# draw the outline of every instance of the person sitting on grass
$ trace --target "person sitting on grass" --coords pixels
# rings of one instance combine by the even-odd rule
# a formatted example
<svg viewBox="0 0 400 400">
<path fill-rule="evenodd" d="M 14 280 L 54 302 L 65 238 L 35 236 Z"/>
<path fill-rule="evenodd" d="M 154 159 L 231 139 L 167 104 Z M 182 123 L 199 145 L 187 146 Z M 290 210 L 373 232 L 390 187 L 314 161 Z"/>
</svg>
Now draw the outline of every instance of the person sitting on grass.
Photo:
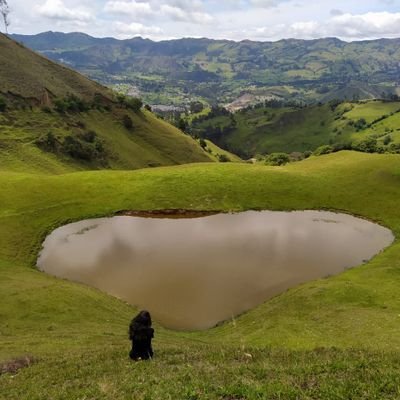
<svg viewBox="0 0 400 400">
<path fill-rule="evenodd" d="M 154 329 L 151 327 L 152 323 L 150 313 L 144 310 L 134 317 L 130 324 L 129 329 L 129 338 L 132 343 L 132 348 L 129 354 L 130 358 L 135 361 L 140 360 L 147 360 L 153 358 L 153 351 L 151 343 L 152 339 L 154 336 Z"/>
</svg>

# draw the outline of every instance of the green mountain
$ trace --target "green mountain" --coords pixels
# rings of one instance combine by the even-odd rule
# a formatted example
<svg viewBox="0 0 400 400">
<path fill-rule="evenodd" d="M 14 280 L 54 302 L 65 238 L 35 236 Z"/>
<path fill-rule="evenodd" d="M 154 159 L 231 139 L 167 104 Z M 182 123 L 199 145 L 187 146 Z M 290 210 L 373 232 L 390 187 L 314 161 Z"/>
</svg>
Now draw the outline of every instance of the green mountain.
<svg viewBox="0 0 400 400">
<path fill-rule="evenodd" d="M 98 39 L 79 33 L 68 34 L 48 32 L 33 36 L 13 35 L 13 38 L 57 61 L 64 63 L 105 84 L 115 86 L 121 90 L 134 93 L 139 91 L 147 102 L 166 104 L 183 104 L 197 98 L 212 103 L 230 103 L 245 94 L 259 98 L 279 97 L 308 101 L 338 98 L 344 99 L 381 97 L 383 92 L 388 94 L 398 92 L 400 67 L 400 39 L 385 39 L 347 43 L 335 38 L 312 40 L 282 40 L 275 42 L 234 41 L 202 39 L 185 39 L 156 42 L 139 38 L 120 40 L 110 38 Z"/>
<path fill-rule="evenodd" d="M 152 166 L 170 165 L 186 163 L 214 161 L 214 157 L 200 147 L 198 142 L 169 124 L 159 119 L 149 111 L 140 109 L 140 101 L 115 95 L 111 90 L 61 65 L 55 63 L 35 53 L 5 36 L 0 34 L 0 169 L 27 170 L 33 169 L 44 172 L 62 172 L 74 170 L 107 168 L 120 169 L 131 169 Z"/>
<path fill-rule="evenodd" d="M 219 146 L 244 157 L 251 157 L 257 154 L 264 154 L 276 152 L 300 152 L 313 151 L 324 145 L 331 145 L 337 148 L 352 148 L 360 150 L 367 142 L 375 147 L 364 150 L 382 152 L 389 151 L 398 152 L 400 148 L 400 101 L 390 101 L 372 100 L 370 101 L 342 102 L 332 101 L 328 103 L 308 106 L 290 106 L 277 102 L 268 102 L 253 108 L 244 109 L 235 113 L 230 113 L 225 108 L 214 107 L 210 112 L 191 119 L 191 131 L 194 136 L 211 140 Z"/>
</svg>

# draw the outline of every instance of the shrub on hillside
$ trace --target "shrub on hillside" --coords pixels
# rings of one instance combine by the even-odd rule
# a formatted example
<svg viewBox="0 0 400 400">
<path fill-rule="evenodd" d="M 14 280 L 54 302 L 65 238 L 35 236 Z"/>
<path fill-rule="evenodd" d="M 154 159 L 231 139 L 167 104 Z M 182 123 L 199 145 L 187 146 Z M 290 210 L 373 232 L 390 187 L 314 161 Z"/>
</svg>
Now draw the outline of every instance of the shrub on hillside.
<svg viewBox="0 0 400 400">
<path fill-rule="evenodd" d="M 352 148 L 357 151 L 368 153 L 373 153 L 378 152 L 378 150 L 377 139 L 376 139 L 372 137 L 369 137 L 361 141 L 353 143 Z"/>
<path fill-rule="evenodd" d="M 79 138 L 89 143 L 95 143 L 98 138 L 97 133 L 92 130 L 79 134 Z"/>
<path fill-rule="evenodd" d="M 367 128 L 367 123 L 365 119 L 363 118 L 361 118 L 354 123 L 354 127 L 358 130 L 362 130 L 366 128 Z"/>
<path fill-rule="evenodd" d="M 52 112 L 51 108 L 47 106 L 43 106 L 42 109 L 42 111 L 46 113 L 51 114 Z"/>
<path fill-rule="evenodd" d="M 383 140 L 383 144 L 387 146 L 388 145 L 394 140 L 392 139 L 391 135 L 386 135 L 388 136 L 385 136 Z"/>
<path fill-rule="evenodd" d="M 319 147 L 312 153 L 316 156 L 318 156 L 332 153 L 333 151 L 334 153 L 334 148 L 330 145 L 324 145 Z"/>
<path fill-rule="evenodd" d="M 59 142 L 55 135 L 51 132 L 49 132 L 37 140 L 36 141 L 36 145 L 44 150 L 51 152 L 57 152 L 59 146 Z"/>
<path fill-rule="evenodd" d="M 7 106 L 7 104 L 4 98 L 0 97 L 0 112 L 4 112 L 6 110 Z"/>
<path fill-rule="evenodd" d="M 132 130 L 134 125 L 133 126 L 133 122 L 129 115 L 125 114 L 122 119 L 122 122 L 125 128 L 129 130 Z"/>
<path fill-rule="evenodd" d="M 224 154 L 217 154 L 218 161 L 222 163 L 228 162 L 232 161 Z"/>
<path fill-rule="evenodd" d="M 91 161 L 94 157 L 94 150 L 89 144 L 85 144 L 76 138 L 72 136 L 66 136 L 62 146 L 63 152 L 69 155 L 73 158 L 87 161 Z"/>
<path fill-rule="evenodd" d="M 391 153 L 396 154 L 400 154 L 400 143 L 391 143 L 388 147 L 388 151 Z"/>
<path fill-rule="evenodd" d="M 188 129 L 188 125 L 184 119 L 182 118 L 181 118 L 177 121 L 176 126 L 177 128 L 181 130 L 181 131 L 186 133 L 187 129 Z"/>
<path fill-rule="evenodd" d="M 100 111 L 106 110 L 110 110 L 109 101 L 108 99 L 104 97 L 101 93 L 96 92 L 93 97 L 93 100 L 90 106 L 90 108 L 99 110 Z"/>
<path fill-rule="evenodd" d="M 36 145 L 42 149 L 49 152 L 65 154 L 77 160 L 86 161 L 98 161 L 103 162 L 105 153 L 105 150 L 103 144 L 94 131 L 87 131 L 87 132 L 66 136 L 62 141 L 55 136 L 52 132 L 49 132 L 36 141 Z"/>
<path fill-rule="evenodd" d="M 329 105 L 332 111 L 335 111 L 338 106 L 342 103 L 342 101 L 338 99 L 334 99 L 329 102 Z"/>
<path fill-rule="evenodd" d="M 190 103 L 190 112 L 193 113 L 199 113 L 203 111 L 204 110 L 204 106 L 202 102 L 198 101 L 194 101 Z"/>
<path fill-rule="evenodd" d="M 120 105 L 135 112 L 139 112 L 143 105 L 143 101 L 138 98 L 129 97 L 121 94 L 117 95 L 117 100 Z"/>
<path fill-rule="evenodd" d="M 347 142 L 343 142 L 337 143 L 332 144 L 333 152 L 337 152 L 345 150 L 352 150 L 352 144 L 353 143 L 345 141 Z"/>
<path fill-rule="evenodd" d="M 105 153 L 104 147 L 102 143 L 94 132 L 89 132 L 86 134 L 81 134 L 77 136 L 71 136 L 73 135 L 66 136 L 62 144 L 61 151 L 75 159 L 85 161 L 103 161 Z"/>
<path fill-rule="evenodd" d="M 71 94 L 66 97 L 61 99 L 57 99 L 54 103 L 55 107 L 55 110 L 60 113 L 70 112 L 75 113 L 87 111 L 90 109 L 89 105 L 81 99 L 76 96 Z"/>
<path fill-rule="evenodd" d="M 304 159 L 306 159 L 310 157 L 311 157 L 312 153 L 313 155 L 312 151 L 305 151 L 303 154 Z"/>
<path fill-rule="evenodd" d="M 204 139 L 200 138 L 202 139 L 199 139 L 199 143 L 202 148 L 205 149 L 207 148 L 207 143 Z"/>
<path fill-rule="evenodd" d="M 268 165 L 275 166 L 279 166 L 284 165 L 290 162 L 290 157 L 288 154 L 284 153 L 272 153 L 266 157 L 266 159 L 265 163 Z"/>
</svg>

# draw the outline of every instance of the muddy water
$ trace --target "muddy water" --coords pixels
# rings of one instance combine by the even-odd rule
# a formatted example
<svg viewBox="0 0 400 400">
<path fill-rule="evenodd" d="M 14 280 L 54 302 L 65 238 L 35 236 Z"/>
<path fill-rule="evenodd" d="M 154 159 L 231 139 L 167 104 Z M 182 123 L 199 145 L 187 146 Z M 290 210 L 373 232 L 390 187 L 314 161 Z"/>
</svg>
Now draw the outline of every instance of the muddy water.
<svg viewBox="0 0 400 400">
<path fill-rule="evenodd" d="M 205 329 L 255 306 L 297 284 L 340 273 L 347 268 L 361 264 L 392 243 L 394 238 L 389 230 L 373 223 L 347 215 L 328 212 L 305 211 L 301 212 L 272 212 L 266 211 L 235 214 L 223 214 L 191 219 L 164 219 L 121 216 L 83 221 L 67 225 L 56 230 L 45 240 L 43 249 L 38 261 L 38 267 L 49 274 L 88 284 L 150 311 L 155 319 L 168 327 L 178 329 Z"/>
</svg>

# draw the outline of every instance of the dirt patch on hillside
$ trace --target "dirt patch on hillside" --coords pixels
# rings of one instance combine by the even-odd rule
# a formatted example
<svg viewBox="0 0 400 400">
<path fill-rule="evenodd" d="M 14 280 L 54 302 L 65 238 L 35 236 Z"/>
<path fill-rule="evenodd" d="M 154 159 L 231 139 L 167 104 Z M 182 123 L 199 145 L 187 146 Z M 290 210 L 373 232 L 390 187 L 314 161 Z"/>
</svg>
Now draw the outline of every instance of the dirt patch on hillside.
<svg viewBox="0 0 400 400">
<path fill-rule="evenodd" d="M 174 209 L 165 209 L 163 210 L 151 210 L 143 211 L 127 210 L 116 213 L 117 216 L 130 216 L 134 217 L 155 218 L 182 219 L 197 218 L 219 214 L 222 212 L 220 211 L 206 211 L 196 210 Z"/>
<path fill-rule="evenodd" d="M 26 356 L 19 357 L 8 361 L 2 362 L 0 364 L 0 375 L 8 373 L 14 374 L 18 372 L 20 369 L 28 367 L 32 365 L 38 361 L 35 357 L 28 355 L 24 355 Z"/>
</svg>

